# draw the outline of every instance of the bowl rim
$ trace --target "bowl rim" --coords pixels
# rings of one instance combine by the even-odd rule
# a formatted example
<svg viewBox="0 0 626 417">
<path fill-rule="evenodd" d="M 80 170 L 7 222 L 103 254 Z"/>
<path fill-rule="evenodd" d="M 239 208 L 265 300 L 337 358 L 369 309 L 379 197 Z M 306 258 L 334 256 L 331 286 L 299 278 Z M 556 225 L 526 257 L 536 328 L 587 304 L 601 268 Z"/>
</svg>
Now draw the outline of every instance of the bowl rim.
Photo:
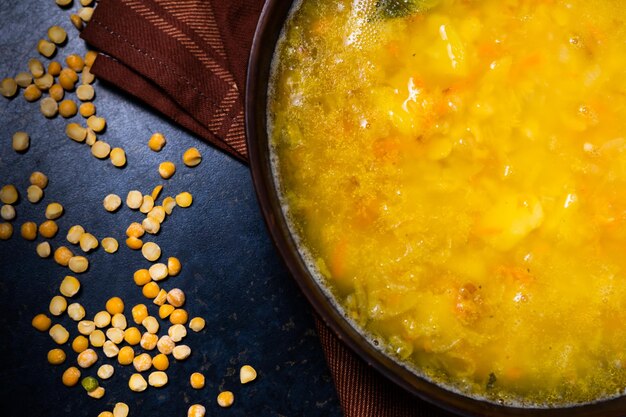
<svg viewBox="0 0 626 417">
<path fill-rule="evenodd" d="M 254 36 L 248 64 L 245 93 L 245 126 L 252 180 L 261 211 L 272 240 L 287 268 L 303 293 L 318 315 L 343 343 L 380 374 L 405 390 L 421 399 L 447 411 L 469 417 L 476 416 L 492 417 L 511 416 L 527 416 L 556 417 L 566 415 L 574 417 L 623 417 L 626 413 L 626 396 L 577 406 L 548 408 L 515 407 L 472 398 L 445 388 L 413 373 L 376 347 L 354 328 L 335 306 L 310 272 L 301 256 L 283 213 L 272 174 L 266 116 L 267 93 L 271 64 L 278 38 L 291 8 L 299 0 L 267 0 L 261 13 Z"/>
</svg>

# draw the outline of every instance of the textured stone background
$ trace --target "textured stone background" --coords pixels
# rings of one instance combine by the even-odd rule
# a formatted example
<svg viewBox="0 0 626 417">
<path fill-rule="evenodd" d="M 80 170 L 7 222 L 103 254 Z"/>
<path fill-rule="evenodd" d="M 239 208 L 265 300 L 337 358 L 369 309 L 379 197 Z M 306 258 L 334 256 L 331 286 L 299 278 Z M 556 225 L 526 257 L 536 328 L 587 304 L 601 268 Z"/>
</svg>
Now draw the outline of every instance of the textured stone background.
<svg viewBox="0 0 626 417">
<path fill-rule="evenodd" d="M 124 401 L 131 407 L 131 416 L 185 416 L 189 403 L 204 403 L 209 416 L 340 416 L 335 393 L 312 323 L 309 308 L 276 254 L 261 218 L 247 167 L 217 151 L 110 86 L 96 82 L 96 105 L 98 114 L 107 118 L 108 128 L 100 138 L 127 151 L 128 167 L 118 170 L 108 161 L 99 161 L 90 154 L 88 146 L 70 141 L 63 132 L 67 121 L 60 117 L 47 121 L 39 111 L 39 102 L 29 104 L 20 96 L 10 100 L 0 97 L 0 183 L 13 183 L 21 192 L 13 239 L 0 243 L 0 392 L 3 416 L 97 416 L 101 411 L 110 410 L 115 402 Z M 125 227 L 131 222 L 141 220 L 141 214 L 125 208 L 114 214 L 105 212 L 101 203 L 104 196 L 113 191 L 124 198 L 129 189 L 138 189 L 148 194 L 156 184 L 164 184 L 163 197 L 187 190 L 194 195 L 194 205 L 188 209 L 176 209 L 154 240 L 161 246 L 164 256 L 176 256 L 183 262 L 182 274 L 165 282 L 164 288 L 178 287 L 186 291 L 190 316 L 203 316 L 207 321 L 207 329 L 184 340 L 194 350 L 187 362 L 171 362 L 168 385 L 161 389 L 150 388 L 139 395 L 128 390 L 127 379 L 135 369 L 120 366 L 100 355 L 100 363 L 114 363 L 117 373 L 103 384 L 107 391 L 103 400 L 90 399 L 81 387 L 65 388 L 59 380 L 64 369 L 76 362 L 68 342 L 63 348 L 69 356 L 65 364 L 55 367 L 46 363 L 46 352 L 56 346 L 47 334 L 40 334 L 29 325 L 34 314 L 47 311 L 48 304 L 68 270 L 47 259 L 39 259 L 35 253 L 36 243 L 21 239 L 18 227 L 25 221 L 43 222 L 45 205 L 56 200 L 65 206 L 66 212 L 58 221 L 60 232 L 51 242 L 53 248 L 68 244 L 64 237 L 70 225 L 79 224 L 99 238 L 112 236 L 120 240 L 120 251 L 110 256 L 100 248 L 88 256 L 91 266 L 89 272 L 78 276 L 83 286 L 76 299 L 85 306 L 89 317 L 102 309 L 107 298 L 118 294 L 126 301 L 128 315 L 133 304 L 145 302 L 155 316 L 157 310 L 144 298 L 132 280 L 133 271 L 150 265 L 138 252 L 131 251 L 123 244 Z M 0 1 L 0 79 L 26 69 L 28 58 L 39 57 L 46 65 L 49 61 L 36 53 L 37 40 L 46 36 L 47 27 L 57 23 L 67 30 L 70 41 L 52 58 L 63 63 L 66 55 L 86 50 L 69 20 L 70 11 L 60 9 L 52 0 Z M 33 205 L 24 198 L 30 172 L 41 169 L 51 180 L 41 203 Z M 11 135 L 19 129 L 31 133 L 31 147 L 23 156 L 11 150 Z M 183 151 L 192 145 L 201 149 L 203 164 L 192 170 L 179 162 Z M 259 380 L 244 387 L 238 383 L 238 368 L 245 363 L 253 364 L 259 372 Z M 146 143 L 152 132 L 164 132 L 169 142 L 160 154 L 148 150 Z M 224 411 L 216 405 L 215 398 L 221 388 L 234 391 L 237 400 L 232 408 Z M 157 173 L 158 162 L 175 160 L 178 170 L 173 178 L 164 182 Z M 199 369 L 206 375 L 207 387 L 197 392 L 189 387 L 188 376 Z M 76 336 L 75 324 L 65 315 L 58 319 Z M 97 365 L 82 374 L 96 375 Z M 80 7 L 75 0 L 72 9 Z M 79 115 L 73 119 L 84 122 Z"/>
</svg>

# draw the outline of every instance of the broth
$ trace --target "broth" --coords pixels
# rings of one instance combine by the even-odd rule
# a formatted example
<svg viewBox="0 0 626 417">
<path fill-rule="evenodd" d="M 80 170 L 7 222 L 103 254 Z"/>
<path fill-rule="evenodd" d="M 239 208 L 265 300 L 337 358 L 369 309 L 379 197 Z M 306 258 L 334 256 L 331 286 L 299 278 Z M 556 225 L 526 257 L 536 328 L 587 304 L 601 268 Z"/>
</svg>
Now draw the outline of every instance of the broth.
<svg viewBox="0 0 626 417">
<path fill-rule="evenodd" d="M 624 22 L 626 10 L 619 0 L 480 0 L 400 1 L 407 8 L 391 9 L 392 1 L 303 0 L 292 12 L 275 55 L 268 113 L 275 174 L 293 230 L 315 262 L 315 268 L 347 313 L 363 330 L 384 342 L 388 351 L 433 381 L 475 397 L 512 404 L 551 406 L 584 403 L 620 395 L 626 387 L 626 37 Z"/>
</svg>

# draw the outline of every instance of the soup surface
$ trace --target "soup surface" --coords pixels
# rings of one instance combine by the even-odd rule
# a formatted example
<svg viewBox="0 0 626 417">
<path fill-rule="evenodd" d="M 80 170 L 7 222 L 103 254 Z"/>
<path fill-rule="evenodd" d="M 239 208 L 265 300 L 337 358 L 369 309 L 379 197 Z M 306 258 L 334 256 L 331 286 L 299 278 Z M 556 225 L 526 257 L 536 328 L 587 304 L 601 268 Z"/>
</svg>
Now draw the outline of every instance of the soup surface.
<svg viewBox="0 0 626 417">
<path fill-rule="evenodd" d="M 507 0 L 373 1 L 303 0 L 292 14 L 276 53 L 268 114 L 275 172 L 294 233 L 347 314 L 361 327 L 429 379 L 469 395 L 512 404 L 547 406 L 580 403 L 620 395 L 626 387 L 626 32 L 624 24 L 626 9 L 620 0 Z"/>
</svg>

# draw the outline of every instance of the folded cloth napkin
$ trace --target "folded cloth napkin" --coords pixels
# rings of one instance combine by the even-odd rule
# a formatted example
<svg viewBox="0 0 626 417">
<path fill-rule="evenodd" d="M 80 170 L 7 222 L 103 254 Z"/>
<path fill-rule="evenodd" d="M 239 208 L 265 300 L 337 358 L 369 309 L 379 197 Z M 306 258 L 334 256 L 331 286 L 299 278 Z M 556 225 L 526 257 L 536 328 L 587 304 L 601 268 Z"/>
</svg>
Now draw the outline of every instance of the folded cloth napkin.
<svg viewBox="0 0 626 417">
<path fill-rule="evenodd" d="M 247 162 L 244 126 L 243 99 L 246 68 L 253 35 L 264 0 L 101 0 L 82 36 L 89 43 L 101 51 L 92 68 L 92 72 L 100 79 L 111 83 L 148 104 L 184 127 L 243 162 Z M 410 395 L 386 380 L 345 347 L 321 320 L 316 320 L 316 325 L 337 390 L 344 414 L 348 417 L 440 417 L 449 415 Z"/>
<path fill-rule="evenodd" d="M 102 52 L 92 69 L 97 76 L 114 84 L 145 102 L 178 123 L 240 160 L 247 161 L 244 126 L 243 97 L 248 56 L 257 20 L 263 5 L 263 0 L 232 1 L 212 0 L 104 0 L 99 3 L 90 22 L 82 33 L 82 37 Z"/>
</svg>

